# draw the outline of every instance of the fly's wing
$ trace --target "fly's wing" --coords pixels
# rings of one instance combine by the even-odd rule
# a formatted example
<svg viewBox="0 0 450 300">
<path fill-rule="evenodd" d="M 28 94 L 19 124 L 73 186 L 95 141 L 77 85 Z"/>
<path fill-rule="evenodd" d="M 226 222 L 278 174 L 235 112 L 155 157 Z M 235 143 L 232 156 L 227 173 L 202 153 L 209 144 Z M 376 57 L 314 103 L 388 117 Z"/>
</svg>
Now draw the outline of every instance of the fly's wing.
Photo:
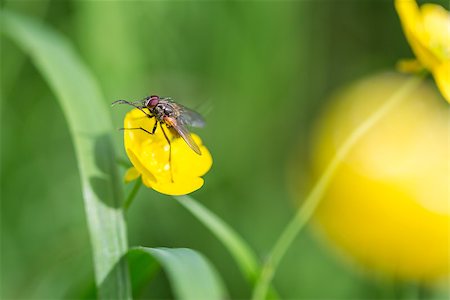
<svg viewBox="0 0 450 300">
<path fill-rule="evenodd" d="M 163 97 L 165 98 L 161 98 L 160 102 L 161 104 L 161 100 L 172 107 L 173 110 L 178 112 L 177 119 L 182 125 L 201 128 L 205 126 L 205 121 L 203 117 L 197 112 L 182 105 L 175 102 L 170 98 L 168 97 Z"/>
<path fill-rule="evenodd" d="M 170 124 L 176 131 L 189 147 L 199 155 L 201 155 L 201 151 L 199 147 L 195 141 L 193 139 L 190 133 L 184 124 L 178 120 L 177 120 L 173 118 L 166 118 L 166 123 Z"/>
<path fill-rule="evenodd" d="M 195 111 L 183 106 L 178 104 L 180 107 L 181 113 L 179 117 L 178 118 L 184 126 L 185 125 L 191 126 L 193 127 L 197 127 L 201 128 L 205 126 L 205 121 L 204 119 L 200 114 Z"/>
</svg>

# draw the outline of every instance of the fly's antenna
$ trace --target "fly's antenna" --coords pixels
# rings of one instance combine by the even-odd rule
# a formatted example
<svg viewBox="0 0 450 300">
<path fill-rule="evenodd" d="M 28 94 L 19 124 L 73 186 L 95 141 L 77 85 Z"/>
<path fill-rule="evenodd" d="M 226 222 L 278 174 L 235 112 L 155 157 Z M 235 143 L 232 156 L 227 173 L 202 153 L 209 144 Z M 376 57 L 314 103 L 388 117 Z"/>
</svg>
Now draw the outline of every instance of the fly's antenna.
<svg viewBox="0 0 450 300">
<path fill-rule="evenodd" d="M 150 118 L 154 117 L 152 115 L 148 113 L 143 110 L 144 107 L 137 104 L 142 104 L 142 101 L 130 102 L 131 101 L 121 100 L 116 100 L 110 105 L 113 106 L 114 106 L 118 104 L 126 104 L 134 107 L 138 109 L 144 113 L 144 114 Z"/>
<path fill-rule="evenodd" d="M 142 107 L 137 105 L 137 102 L 139 101 L 133 102 L 132 102 L 125 100 L 118 100 L 114 101 L 111 105 L 112 106 L 114 106 L 118 104 L 126 104 L 132 106 L 136 108 L 142 108 Z"/>
</svg>

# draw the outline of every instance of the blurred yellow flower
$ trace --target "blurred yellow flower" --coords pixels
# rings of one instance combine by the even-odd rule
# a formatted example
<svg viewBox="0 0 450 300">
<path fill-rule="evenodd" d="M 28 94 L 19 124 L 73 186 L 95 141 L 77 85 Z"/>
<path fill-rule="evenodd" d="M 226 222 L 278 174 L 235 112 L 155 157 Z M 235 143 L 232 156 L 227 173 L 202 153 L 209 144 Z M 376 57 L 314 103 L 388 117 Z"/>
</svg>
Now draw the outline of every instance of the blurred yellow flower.
<svg viewBox="0 0 450 300">
<path fill-rule="evenodd" d="M 432 73 L 439 88 L 445 99 L 450 103 L 450 13 L 440 6 L 435 4 L 424 4 L 419 8 L 415 0 L 395 0 L 395 5 L 400 18 L 405 35 L 416 57 L 422 66 Z M 406 64 L 402 63 L 401 69 L 405 71 Z M 415 67 L 412 71 L 416 71 Z"/>
<path fill-rule="evenodd" d="M 449 240 L 450 236 L 449 169 L 449 109 L 430 85 L 423 83 L 387 115 L 354 146 L 336 172 L 314 216 L 314 222 L 319 233 L 335 244 L 342 254 L 348 255 L 372 272 L 409 280 L 430 281 L 450 275 Z M 408 80 L 404 76 L 392 74 L 382 74 L 357 83 L 339 94 L 321 120 L 313 147 L 315 174 L 320 174 L 349 134 Z"/>
<path fill-rule="evenodd" d="M 124 130 L 124 143 L 126 152 L 133 165 L 125 175 L 125 181 L 130 181 L 142 176 L 142 180 L 145 185 L 161 193 L 171 195 L 182 195 L 190 193 L 198 189 L 203 185 L 204 181 L 201 177 L 209 170 L 212 164 L 212 158 L 210 153 L 197 135 L 191 134 L 194 140 L 200 148 L 202 155 L 195 153 L 181 138 L 177 138 L 170 129 L 165 129 L 169 139 L 171 140 L 172 154 L 172 160 L 169 165 L 169 146 L 159 126 L 154 135 L 151 135 L 141 130 Z M 132 109 L 126 116 L 124 122 L 124 128 L 137 128 L 141 127 L 148 130 L 152 130 L 155 120 L 145 116 L 142 112 L 137 109 Z"/>
</svg>

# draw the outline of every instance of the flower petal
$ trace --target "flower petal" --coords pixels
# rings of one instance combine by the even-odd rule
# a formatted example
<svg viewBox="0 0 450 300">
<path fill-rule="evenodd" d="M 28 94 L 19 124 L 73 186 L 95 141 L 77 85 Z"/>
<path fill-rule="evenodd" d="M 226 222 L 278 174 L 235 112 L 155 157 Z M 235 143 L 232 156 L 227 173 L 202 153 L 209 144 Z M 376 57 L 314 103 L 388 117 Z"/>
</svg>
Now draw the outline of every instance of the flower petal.
<svg viewBox="0 0 450 300">
<path fill-rule="evenodd" d="M 126 148 L 126 151 L 129 158 L 134 167 L 138 170 L 137 171 L 141 173 L 143 177 L 147 178 L 147 180 L 151 180 L 156 182 L 156 179 L 154 175 L 142 164 L 137 156 L 131 148 Z"/>
<path fill-rule="evenodd" d="M 147 186 L 159 192 L 164 194 L 177 196 L 178 195 L 185 195 L 193 192 L 197 190 L 203 186 L 204 180 L 199 177 L 194 177 L 186 179 L 179 180 L 172 182 L 154 182 L 150 181 L 145 177 L 143 177 L 143 183 Z"/>
<path fill-rule="evenodd" d="M 450 103 L 450 61 L 447 61 L 442 64 L 433 70 L 433 75 L 437 85 L 441 93 L 446 100 Z"/>
<path fill-rule="evenodd" d="M 124 176 L 124 180 L 127 184 L 128 183 L 132 181 L 135 180 L 141 175 L 139 171 L 134 167 L 130 167 L 126 172 Z"/>
<path fill-rule="evenodd" d="M 406 29 L 410 30 L 414 28 L 420 21 L 420 13 L 419 8 L 417 4 L 414 0 L 396 0 L 395 3 L 395 7 L 400 18 L 402 25 L 406 31 Z"/>
<path fill-rule="evenodd" d="M 199 146 L 202 153 L 203 154 L 199 155 L 192 150 L 181 138 L 177 138 L 172 142 L 173 146 L 173 158 L 172 160 L 174 168 L 174 173 L 182 174 L 184 177 L 188 174 L 195 174 L 195 176 L 201 176 L 208 172 L 212 164 L 212 158 L 210 153 L 206 147 L 202 143 L 200 137 L 194 134 L 191 134 L 193 139 Z"/>
<path fill-rule="evenodd" d="M 395 6 L 400 18 L 405 35 L 416 57 L 427 69 L 431 70 L 435 67 L 440 64 L 440 59 L 436 55 L 430 45 L 429 40 L 430 42 L 429 32 L 427 32 L 421 13 L 417 4 L 414 0 L 395 0 Z"/>
<path fill-rule="evenodd" d="M 450 60 L 450 13 L 440 6 L 435 4 L 428 3 L 421 6 L 421 10 L 424 29 L 428 34 L 428 39 L 427 43 L 435 55 L 441 60 Z"/>
</svg>

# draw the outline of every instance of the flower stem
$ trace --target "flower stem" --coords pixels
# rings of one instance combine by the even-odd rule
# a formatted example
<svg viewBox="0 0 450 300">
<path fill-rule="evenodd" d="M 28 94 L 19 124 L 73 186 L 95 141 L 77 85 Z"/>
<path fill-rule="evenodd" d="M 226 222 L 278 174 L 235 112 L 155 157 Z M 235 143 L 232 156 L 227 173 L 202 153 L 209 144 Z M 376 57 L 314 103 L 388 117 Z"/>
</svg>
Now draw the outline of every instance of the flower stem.
<svg viewBox="0 0 450 300">
<path fill-rule="evenodd" d="M 389 98 L 387 99 L 385 103 L 356 128 L 344 142 L 338 150 L 313 188 L 300 207 L 295 215 L 284 230 L 275 244 L 270 253 L 261 270 L 260 276 L 255 286 L 252 297 L 253 300 L 261 300 L 266 298 L 268 288 L 282 259 L 296 237 L 313 215 L 333 176 L 338 167 L 355 144 L 394 107 L 398 104 L 413 90 L 421 83 L 423 77 L 414 77 L 408 81 Z"/>
<path fill-rule="evenodd" d="M 139 190 L 142 185 L 142 180 L 139 179 L 141 178 L 138 178 L 135 183 L 126 200 L 123 207 L 124 211 L 127 212 L 129 207 L 130 207 L 137 194 Z"/>
</svg>

